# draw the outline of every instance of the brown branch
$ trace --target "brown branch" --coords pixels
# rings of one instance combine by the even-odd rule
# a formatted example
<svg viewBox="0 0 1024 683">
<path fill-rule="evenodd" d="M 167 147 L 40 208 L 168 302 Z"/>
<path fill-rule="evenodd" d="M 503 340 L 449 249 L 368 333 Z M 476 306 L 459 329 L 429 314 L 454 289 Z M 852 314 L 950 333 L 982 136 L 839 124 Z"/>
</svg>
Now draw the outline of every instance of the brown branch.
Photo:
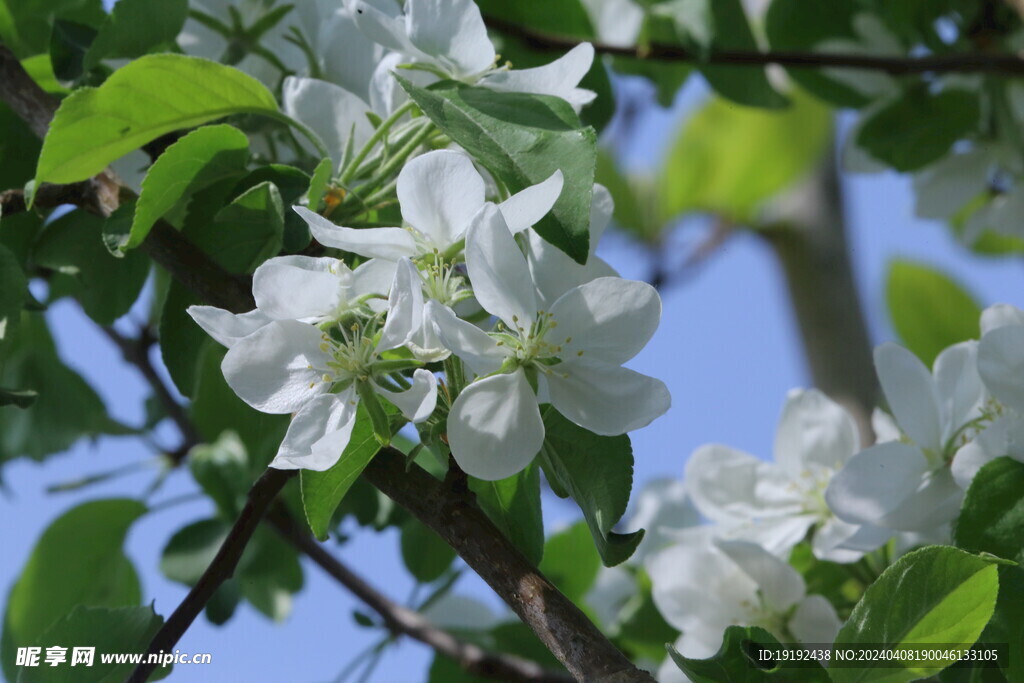
<svg viewBox="0 0 1024 683">
<path fill-rule="evenodd" d="M 698 55 L 682 46 L 657 42 L 635 47 L 623 47 L 590 41 L 598 53 L 631 58 L 716 65 L 763 66 L 774 64 L 790 68 L 832 68 L 873 70 L 895 75 L 935 73 L 959 73 L 980 72 L 1019 76 L 1024 74 L 1024 60 L 1015 55 L 1002 53 L 987 54 L 971 53 L 932 55 L 920 57 L 886 56 L 781 50 L 763 52 L 750 50 L 716 49 L 705 55 Z M 492 28 L 519 39 L 532 48 L 539 51 L 563 52 L 579 44 L 580 40 L 540 31 L 489 15 L 484 21 Z"/>
<path fill-rule="evenodd" d="M 381 617 L 386 627 L 395 635 L 405 635 L 425 644 L 438 653 L 454 660 L 467 672 L 474 675 L 499 680 L 556 683 L 567 683 L 573 679 L 563 672 L 550 671 L 534 662 L 514 656 L 489 652 L 473 644 L 462 641 L 434 625 L 421 614 L 394 602 L 379 592 L 326 550 L 308 534 L 298 528 L 287 515 L 273 511 L 266 520 L 290 543 L 308 557 Z"/>
<path fill-rule="evenodd" d="M 167 620 L 151 641 L 146 654 L 149 655 L 173 651 L 174 647 L 196 618 L 200 614 L 221 584 L 232 576 L 248 543 L 272 501 L 296 471 L 268 469 L 251 488 L 246 503 L 212 562 L 183 601 Z M 137 666 L 126 680 L 130 683 L 144 683 L 158 666 L 156 662 L 148 663 L 145 656 L 143 662 Z"/>
<path fill-rule="evenodd" d="M 441 536 L 466 562 L 518 615 L 578 681 L 653 681 L 650 675 L 636 668 L 622 653 L 618 651 L 576 605 L 556 589 L 500 532 L 474 502 L 468 493 L 461 494 L 415 466 L 406 473 L 403 455 L 393 448 L 385 448 L 377 455 L 364 472 L 364 476 L 376 487 Z"/>
</svg>

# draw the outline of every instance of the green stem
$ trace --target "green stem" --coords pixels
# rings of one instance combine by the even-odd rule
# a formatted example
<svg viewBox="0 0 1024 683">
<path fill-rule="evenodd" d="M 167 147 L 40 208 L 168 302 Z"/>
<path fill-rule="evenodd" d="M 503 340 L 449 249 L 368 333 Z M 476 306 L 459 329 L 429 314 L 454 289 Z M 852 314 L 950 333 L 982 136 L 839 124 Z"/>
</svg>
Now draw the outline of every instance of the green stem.
<svg viewBox="0 0 1024 683">
<path fill-rule="evenodd" d="M 378 194 L 377 190 L 385 179 L 389 179 L 405 162 L 408 158 L 434 131 L 433 123 L 427 120 L 416 134 L 383 165 L 378 171 L 375 178 L 359 189 L 364 192 L 371 192 L 370 197 L 374 197 Z"/>
<path fill-rule="evenodd" d="M 347 166 L 339 179 L 339 184 L 345 186 L 352 181 L 359 166 L 379 142 L 384 138 L 395 123 L 404 115 L 412 110 L 415 106 L 414 102 L 410 100 L 399 107 L 386 119 L 379 125 L 373 134 Z"/>
<path fill-rule="evenodd" d="M 448 382 L 449 392 L 453 403 L 457 397 L 465 387 L 465 372 L 462 360 L 453 355 L 443 361 L 444 369 Z"/>
<path fill-rule="evenodd" d="M 271 112 L 262 110 L 257 112 L 287 124 L 300 132 L 306 138 L 310 141 L 320 156 L 320 158 L 326 158 L 331 156 L 321 140 L 312 130 L 300 122 L 290 117 L 282 112 Z"/>
</svg>

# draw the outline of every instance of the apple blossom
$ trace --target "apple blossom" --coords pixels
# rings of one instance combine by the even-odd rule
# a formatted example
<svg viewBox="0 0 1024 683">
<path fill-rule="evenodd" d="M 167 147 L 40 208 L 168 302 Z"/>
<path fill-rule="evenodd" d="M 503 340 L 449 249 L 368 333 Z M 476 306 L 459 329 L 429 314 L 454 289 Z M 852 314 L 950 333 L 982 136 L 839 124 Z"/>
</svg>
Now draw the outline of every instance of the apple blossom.
<svg viewBox="0 0 1024 683">
<path fill-rule="evenodd" d="M 659 294 L 649 284 L 612 277 L 599 278 L 565 292 L 546 311 L 540 308 L 528 266 L 499 210 L 490 205 L 481 212 L 467 233 L 466 261 L 475 296 L 483 308 L 500 319 L 499 330 L 490 334 L 456 317 L 451 310 L 431 300 L 426 309 L 443 344 L 459 356 L 480 378 L 464 389 L 453 404 L 448 420 L 448 440 L 457 463 L 470 475 L 489 480 L 502 479 L 523 470 L 540 450 L 544 437 L 544 427 L 538 404 L 538 395 L 547 396 L 562 416 L 599 435 L 618 435 L 644 426 L 668 410 L 670 399 L 664 383 L 620 366 L 638 353 L 655 332 L 661 311 Z"/>
</svg>

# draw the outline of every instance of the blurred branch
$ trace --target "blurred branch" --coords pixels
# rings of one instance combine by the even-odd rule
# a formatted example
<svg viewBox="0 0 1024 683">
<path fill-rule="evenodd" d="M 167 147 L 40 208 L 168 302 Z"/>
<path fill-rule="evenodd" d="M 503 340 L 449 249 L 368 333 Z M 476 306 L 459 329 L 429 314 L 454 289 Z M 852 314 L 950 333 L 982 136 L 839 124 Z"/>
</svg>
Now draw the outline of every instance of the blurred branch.
<svg viewBox="0 0 1024 683">
<path fill-rule="evenodd" d="M 565 683 L 572 680 L 567 674 L 547 670 L 534 662 L 513 656 L 489 652 L 475 645 L 460 640 L 434 625 L 421 614 L 394 602 L 383 595 L 326 550 L 308 534 L 298 528 L 286 514 L 269 514 L 267 521 L 289 542 L 306 555 L 359 599 L 381 616 L 387 628 L 395 635 L 405 635 L 426 644 L 436 652 L 457 662 L 463 670 L 473 675 L 499 680 Z"/>
<path fill-rule="evenodd" d="M 786 50 L 760 51 L 725 49 L 712 50 L 706 55 L 698 55 L 682 46 L 657 42 L 635 47 L 622 47 L 591 41 L 597 53 L 641 59 L 684 62 L 714 65 L 763 66 L 774 64 L 789 68 L 833 68 L 873 70 L 895 75 L 934 73 L 959 73 L 980 72 L 1007 75 L 1024 75 L 1024 60 L 1013 54 L 983 53 L 969 53 L 934 55 L 914 57 L 791 51 Z M 582 42 L 577 39 L 544 32 L 488 15 L 485 20 L 489 27 L 521 40 L 530 47 L 539 51 L 565 52 Z"/>
<path fill-rule="evenodd" d="M 864 447 L 875 441 L 870 418 L 879 396 L 869 337 L 849 255 L 841 187 L 834 155 L 829 153 L 804 183 L 779 200 L 775 207 L 778 219 L 776 224 L 758 232 L 776 252 L 784 273 L 791 301 L 814 385 L 848 409 L 856 420 Z"/>
</svg>

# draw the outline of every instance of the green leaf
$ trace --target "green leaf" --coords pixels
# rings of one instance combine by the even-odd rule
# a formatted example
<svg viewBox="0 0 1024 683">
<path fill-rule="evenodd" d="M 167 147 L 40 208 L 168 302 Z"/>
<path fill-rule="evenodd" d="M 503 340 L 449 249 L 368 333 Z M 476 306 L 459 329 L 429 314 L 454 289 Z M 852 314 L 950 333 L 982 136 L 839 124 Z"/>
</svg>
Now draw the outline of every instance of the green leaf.
<svg viewBox="0 0 1024 683">
<path fill-rule="evenodd" d="M 37 392 L 30 390 L 11 390 L 0 387 L 0 407 L 12 405 L 22 408 L 27 408 L 34 404 L 38 396 Z"/>
<path fill-rule="evenodd" d="M 318 212 L 328 188 L 332 176 L 333 168 L 333 162 L 329 157 L 321 160 L 317 165 L 311 177 L 306 195 L 308 207 L 311 211 Z"/>
<path fill-rule="evenodd" d="M 594 543 L 587 525 L 581 521 L 551 536 L 545 546 L 543 560 L 538 567 L 542 573 L 553 582 L 563 594 L 575 603 L 582 605 L 584 597 L 596 580 L 601 567 L 601 558 L 595 550 Z"/>
<path fill-rule="evenodd" d="M 97 323 L 109 325 L 128 312 L 139 296 L 149 271 L 149 260 L 143 253 L 132 254 L 122 258 L 113 257 L 104 246 L 103 236 L 104 230 L 117 230 L 108 226 L 130 221 L 134 206 L 131 202 L 121 206 L 106 220 L 79 209 L 67 213 L 48 224 L 36 243 L 33 252 L 33 258 L 38 265 L 55 270 L 63 275 L 69 290 L 81 304 L 86 313 Z"/>
<path fill-rule="evenodd" d="M 276 186 L 268 180 L 248 189 L 213 216 L 213 221 L 194 229 L 189 225 L 184 232 L 189 238 L 226 270 L 237 273 L 250 273 L 261 263 L 281 250 L 284 226 L 284 208 L 280 193 Z"/>
<path fill-rule="evenodd" d="M 102 25 L 85 58 L 85 64 L 87 71 L 104 59 L 130 59 L 142 56 L 156 48 L 171 46 L 183 27 L 188 13 L 188 0 L 163 0 L 156 2 L 149 0 L 118 0 Z"/>
<path fill-rule="evenodd" d="M 430 583 L 440 578 L 448 570 L 455 558 L 455 551 L 435 532 L 414 518 L 409 518 L 401 527 L 400 547 L 403 560 L 407 568 L 416 580 L 422 583 Z"/>
<path fill-rule="evenodd" d="M 701 56 L 715 50 L 742 50 L 757 51 L 758 47 L 741 0 L 671 0 L 657 5 L 653 11 L 676 22 L 681 44 Z M 788 100 L 772 87 L 763 68 L 752 66 L 714 66 L 704 63 L 697 67 L 717 93 L 739 104 L 757 107 L 780 108 L 788 105 Z"/>
<path fill-rule="evenodd" d="M 957 283 L 941 272 L 927 265 L 904 260 L 895 260 L 890 263 L 886 286 L 886 300 L 893 326 L 900 340 L 929 367 L 939 353 L 950 345 L 970 339 L 977 339 L 980 334 L 979 322 L 981 309 L 973 297 Z"/>
<path fill-rule="evenodd" d="M 250 468 L 245 447 L 234 431 L 223 431 L 215 443 L 196 446 L 189 452 L 188 464 L 194 478 L 206 494 L 213 500 L 222 519 L 233 521 L 241 511 L 252 483 L 250 475 Z"/>
<path fill-rule="evenodd" d="M 82 74 L 85 67 L 85 57 L 88 50 L 97 33 L 95 28 L 77 23 L 58 19 L 54 23 L 49 50 L 54 76 L 60 81 L 69 83 L 78 79 Z"/>
<path fill-rule="evenodd" d="M 180 529 L 169 539 L 162 552 L 160 563 L 160 570 L 166 578 L 190 587 L 194 586 L 211 563 L 228 534 L 230 527 L 228 523 L 220 519 L 206 519 L 191 523 Z"/>
<path fill-rule="evenodd" d="M 256 186 L 265 181 L 270 181 L 278 188 L 284 208 L 284 225 L 282 241 L 282 249 L 289 253 L 301 252 L 308 246 L 312 238 L 308 225 L 291 207 L 299 203 L 301 198 L 306 194 L 311 182 L 310 176 L 298 168 L 281 164 L 270 164 L 254 170 L 241 179 L 235 190 L 236 192 Z"/>
<path fill-rule="evenodd" d="M 142 243 L 154 223 L 195 192 L 227 177 L 237 175 L 244 171 L 249 155 L 247 138 L 244 133 L 229 125 L 222 124 L 203 127 L 189 133 L 167 148 L 150 168 L 144 180 L 129 234 L 119 243 L 114 245 L 120 251 L 131 249 Z"/>
<path fill-rule="evenodd" d="M 36 182 L 71 183 L 86 179 L 100 172 L 110 162 L 168 132 L 194 127 L 232 114 L 251 113 L 279 116 L 277 104 L 271 92 L 255 79 L 236 69 L 203 59 L 174 54 L 146 55 L 117 70 L 99 88 L 84 88 L 77 90 L 64 100 L 57 112 L 44 141 L 36 173 Z"/>
<path fill-rule="evenodd" d="M 506 93 L 446 82 L 424 90 L 397 76 L 402 86 L 437 126 L 503 182 L 512 193 L 545 180 L 556 170 L 561 169 L 565 180 L 564 188 L 551 213 L 534 227 L 541 236 L 579 262 L 584 264 L 589 254 L 589 221 L 594 169 L 596 161 L 596 134 L 592 128 L 582 128 L 573 110 L 566 102 L 554 97 L 517 93 Z"/>
<path fill-rule="evenodd" d="M 619 611 L 617 623 L 613 624 L 615 644 L 634 659 L 641 657 L 653 661 L 659 661 L 664 655 L 666 643 L 673 642 L 679 637 L 679 631 L 666 622 L 654 603 L 652 595 L 652 584 L 646 573 L 639 571 L 637 577 L 639 590 L 631 596 Z"/>
<path fill-rule="evenodd" d="M 34 644 L 43 648 L 56 645 L 67 647 L 66 662 L 56 666 L 23 667 L 17 683 L 106 683 L 125 679 L 134 667 L 133 663 L 103 663 L 101 655 L 113 653 L 145 653 L 150 641 L 164 623 L 164 619 L 155 613 L 152 606 L 111 608 L 77 606 L 45 632 Z M 95 647 L 93 662 L 88 667 L 81 663 L 73 665 L 74 648 Z M 169 672 L 169 668 L 160 668 L 160 672 Z"/>
<path fill-rule="evenodd" d="M 15 648 L 34 644 L 58 620 L 64 617 L 77 606 L 117 607 L 138 605 L 141 596 L 138 578 L 134 568 L 123 552 L 122 545 L 129 528 L 147 510 L 141 502 L 129 499 L 105 499 L 82 504 L 63 514 L 43 532 L 9 596 L 4 622 L 4 647 L 0 658 L 6 680 L 15 680 Z"/>
<path fill-rule="evenodd" d="M 765 19 L 765 30 L 771 47 L 776 50 L 813 51 L 818 44 L 833 39 L 858 40 L 853 28 L 853 18 L 861 9 L 856 0 L 831 0 L 827 3 L 816 0 L 774 0 L 769 4 Z M 791 78 L 814 95 L 840 107 L 857 108 L 866 104 L 866 98 L 848 85 L 830 77 L 820 69 L 793 68 L 787 71 Z"/>
<path fill-rule="evenodd" d="M 187 307 L 201 303 L 196 295 L 177 281 L 171 281 L 161 310 L 158 329 L 159 333 L 161 358 L 179 392 L 184 396 L 190 397 L 194 396 L 199 361 L 202 353 L 208 346 L 212 346 L 213 342 L 209 337 L 192 319 L 187 313 Z M 206 437 L 212 440 L 218 436 L 219 432 Z"/>
<path fill-rule="evenodd" d="M 93 26 L 98 25 L 106 15 L 101 0 L 0 0 L 0 39 L 21 59 L 46 52 L 48 48 L 52 25 L 55 17 Z"/>
<path fill-rule="evenodd" d="M 1009 656 L 1000 658 L 999 666 L 1007 681 L 1018 683 L 1024 680 L 1024 601 L 1020 600 L 1024 592 L 1024 569 L 1013 566 L 999 566 L 999 592 L 995 611 L 992 618 L 979 639 L 979 644 L 1007 643 Z M 986 674 L 992 670 L 985 669 Z"/>
<path fill-rule="evenodd" d="M 826 107 L 797 91 L 793 93 L 792 106 L 779 112 L 740 107 L 720 98 L 713 98 L 689 117 L 665 156 L 662 169 L 658 174 L 661 211 L 667 219 L 686 211 L 706 211 L 724 215 L 739 222 L 751 222 L 762 204 L 807 175 L 820 160 L 831 140 L 831 114 Z"/>
<path fill-rule="evenodd" d="M 625 512 L 632 486 L 633 454 L 628 436 L 605 437 L 596 435 L 572 423 L 548 405 L 542 411 L 546 432 L 544 445 L 541 452 L 546 475 L 559 488 L 570 494 L 582 510 L 603 563 L 610 567 L 621 563 L 633 554 L 643 537 L 643 530 L 625 534 L 610 531 Z"/>
<path fill-rule="evenodd" d="M 534 566 L 540 562 L 544 552 L 544 532 L 541 506 L 539 466 L 535 463 L 516 475 L 499 481 L 484 481 L 473 478 L 469 479 L 469 487 L 476 495 L 477 502 L 491 520 Z"/>
<path fill-rule="evenodd" d="M 668 217 L 663 216 L 661 202 L 652 199 L 655 190 L 650 178 L 642 176 L 627 175 L 619 168 L 615 159 L 609 151 L 599 148 L 595 173 L 595 181 L 605 186 L 611 194 L 614 201 L 614 209 L 613 218 L 616 225 L 639 239 L 653 243 L 658 240 L 663 229 L 668 228 Z"/>
<path fill-rule="evenodd" d="M 327 540 L 331 520 L 335 510 L 365 468 L 382 447 L 374 434 L 373 426 L 364 406 L 360 404 L 357 409 L 356 420 L 349 442 L 337 463 L 325 471 L 300 470 L 300 480 L 303 506 L 311 531 L 319 541 Z M 385 411 L 396 415 L 398 411 L 387 404 L 381 404 Z"/>
<path fill-rule="evenodd" d="M 302 589 L 304 580 L 297 553 L 285 540 L 268 529 L 260 528 L 255 533 L 239 563 L 237 578 L 242 596 L 264 615 L 276 621 L 284 620 L 291 611 L 292 595 Z"/>
<path fill-rule="evenodd" d="M 960 89 L 947 89 L 935 94 L 917 89 L 910 89 L 876 112 L 864 122 L 855 143 L 875 158 L 902 172 L 915 170 L 938 160 L 948 152 L 954 143 L 974 131 L 979 126 L 981 111 L 977 94 Z"/>
<path fill-rule="evenodd" d="M 722 681 L 733 683 L 759 683 L 765 681 L 774 681 L 781 683 L 812 681 L 829 682 L 829 676 L 821 666 L 802 668 L 790 668 L 778 667 L 771 669 L 762 668 L 758 663 L 755 652 L 758 646 L 770 646 L 780 644 L 771 634 L 759 627 L 730 626 L 726 629 L 722 646 L 714 657 L 701 660 L 683 657 L 672 645 L 667 646 L 668 652 L 674 663 L 695 683 L 718 683 Z"/>
<path fill-rule="evenodd" d="M 977 640 L 994 612 L 999 586 L 997 565 L 988 560 L 951 547 L 929 546 L 903 556 L 892 565 L 868 588 L 836 638 L 836 646 L 885 643 L 895 648 L 909 648 L 919 645 L 924 649 L 935 643 L 970 646 Z M 951 663 L 948 659 L 921 659 L 905 662 L 906 668 L 893 668 L 897 661 L 863 662 L 869 666 L 858 668 L 831 667 L 830 672 L 835 683 L 866 681 L 902 682 L 935 675 Z"/>
<path fill-rule="evenodd" d="M 24 121 L 5 105 L 0 105 L 0 128 L 5 132 L 0 138 L 0 158 L 4 162 L 0 167 L 0 189 L 21 188 L 34 176 L 34 165 L 41 148 L 41 141 L 33 134 Z M 5 222 L 11 219 L 7 217 L 0 217 Z"/>
<path fill-rule="evenodd" d="M 20 321 L 22 309 L 26 299 L 28 282 L 19 260 L 8 248 L 0 245 L 0 342 L 11 339 Z"/>
<path fill-rule="evenodd" d="M 955 526 L 955 538 L 957 546 L 969 552 L 987 552 L 1002 558 L 1019 562 L 1024 561 L 1024 483 L 1024 464 L 1008 456 L 1004 456 L 987 463 L 980 469 L 973 479 L 968 490 Z"/>
</svg>

